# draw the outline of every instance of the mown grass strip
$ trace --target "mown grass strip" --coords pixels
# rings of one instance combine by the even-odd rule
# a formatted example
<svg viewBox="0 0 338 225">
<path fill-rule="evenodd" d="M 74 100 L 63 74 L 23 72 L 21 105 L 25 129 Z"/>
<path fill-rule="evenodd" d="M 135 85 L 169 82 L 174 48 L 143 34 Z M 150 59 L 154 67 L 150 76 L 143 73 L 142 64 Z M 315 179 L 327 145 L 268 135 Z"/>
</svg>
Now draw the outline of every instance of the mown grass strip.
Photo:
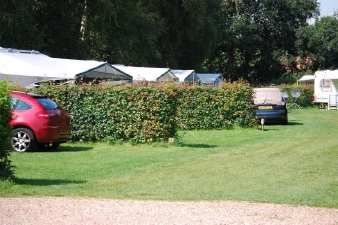
<svg viewBox="0 0 338 225">
<path fill-rule="evenodd" d="M 13 153 L 11 157 L 19 184 L 11 185 L 0 181 L 0 196 L 54 196 L 129 199 L 184 201 L 210 201 L 227 200 L 295 204 L 338 208 L 338 144 L 337 140 L 338 120 L 338 111 L 319 110 L 314 108 L 290 109 L 288 126 L 265 126 L 265 131 L 255 128 L 246 129 L 237 127 L 231 130 L 193 131 L 180 131 L 181 142 L 171 145 L 164 144 L 142 145 L 111 145 L 103 143 L 86 143 L 64 144 L 57 152 L 36 152 L 20 154 Z"/>
</svg>

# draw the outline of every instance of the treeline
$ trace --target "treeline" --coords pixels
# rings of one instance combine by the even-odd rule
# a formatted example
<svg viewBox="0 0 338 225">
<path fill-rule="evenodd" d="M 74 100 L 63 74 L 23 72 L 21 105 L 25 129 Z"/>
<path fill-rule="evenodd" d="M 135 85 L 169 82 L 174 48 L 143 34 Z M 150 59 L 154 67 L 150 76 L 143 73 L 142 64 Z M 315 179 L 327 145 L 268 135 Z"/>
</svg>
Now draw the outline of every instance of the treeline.
<svg viewBox="0 0 338 225">
<path fill-rule="evenodd" d="M 227 80 L 233 81 L 243 78 L 253 82 L 267 82 L 306 71 L 337 68 L 338 62 L 338 25 L 337 16 L 321 18 L 313 25 L 309 25 L 308 19 L 318 17 L 318 5 L 317 0 L 156 0 L 50 0 L 7 0 L 0 3 L 0 47 L 35 50 L 54 57 L 76 59 L 94 59 L 116 64 L 123 64 L 133 66 L 167 67 L 181 69 L 194 69 L 199 72 L 222 73 Z"/>
</svg>

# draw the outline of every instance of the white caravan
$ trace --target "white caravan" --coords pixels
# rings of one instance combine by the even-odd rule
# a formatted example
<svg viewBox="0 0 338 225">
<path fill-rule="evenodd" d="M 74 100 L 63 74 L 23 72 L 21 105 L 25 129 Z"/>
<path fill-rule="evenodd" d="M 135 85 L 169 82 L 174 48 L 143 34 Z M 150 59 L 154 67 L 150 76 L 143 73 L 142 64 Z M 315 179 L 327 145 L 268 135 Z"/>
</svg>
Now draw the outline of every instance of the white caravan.
<svg viewBox="0 0 338 225">
<path fill-rule="evenodd" d="M 313 103 L 316 104 L 322 108 L 327 107 L 327 109 L 338 109 L 338 92 L 337 94 L 338 88 L 338 70 L 321 70 L 323 71 L 319 71 L 315 72 L 314 77 L 314 88 Z"/>
</svg>

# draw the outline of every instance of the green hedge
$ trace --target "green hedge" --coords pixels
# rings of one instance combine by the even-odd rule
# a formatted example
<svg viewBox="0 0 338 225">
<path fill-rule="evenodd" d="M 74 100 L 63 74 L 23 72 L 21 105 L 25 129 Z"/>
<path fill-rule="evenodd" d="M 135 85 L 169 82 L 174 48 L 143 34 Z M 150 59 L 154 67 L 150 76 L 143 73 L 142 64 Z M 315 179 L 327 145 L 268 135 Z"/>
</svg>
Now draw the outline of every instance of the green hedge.
<svg viewBox="0 0 338 225">
<path fill-rule="evenodd" d="M 12 135 L 12 130 L 9 124 L 11 119 L 10 102 L 9 87 L 7 81 L 3 80 L 0 80 L 0 113 L 1 111 L 0 118 L 0 180 L 6 180 L 13 181 L 14 177 L 13 166 L 11 166 L 11 162 L 9 159 L 11 151 L 10 143 L 10 139 Z"/>
<path fill-rule="evenodd" d="M 38 93 L 47 95 L 59 103 L 69 112 L 72 122 L 72 134 L 71 136 L 73 141 L 100 141 L 104 140 L 113 142 L 118 141 L 129 141 L 139 143 L 165 141 L 176 135 L 177 129 L 175 120 L 177 99 L 177 88 L 173 85 L 165 85 L 157 87 L 147 86 L 123 86 L 119 87 L 97 86 L 84 85 L 82 86 L 57 86 L 59 87 L 45 86 L 34 91 Z"/>
<path fill-rule="evenodd" d="M 181 129 L 217 129 L 230 128 L 235 124 L 242 126 L 252 126 L 254 123 L 254 112 L 255 112 L 252 95 L 253 95 L 252 88 L 245 82 L 240 81 L 238 82 L 230 83 L 224 82 L 221 88 L 207 87 L 199 87 L 181 88 L 179 93 L 177 118 Z"/>
<path fill-rule="evenodd" d="M 289 97 L 288 102 L 286 102 L 290 105 L 294 103 L 296 101 L 299 106 L 304 107 L 312 106 L 313 105 L 312 98 L 313 94 L 314 96 L 314 85 L 312 84 L 302 84 L 296 85 L 298 84 L 294 84 L 292 85 L 282 85 L 278 86 L 282 92 L 287 92 Z M 292 89 L 295 88 L 299 88 L 301 93 L 298 99 L 295 99 L 292 95 Z"/>
<path fill-rule="evenodd" d="M 108 141 L 112 142 L 123 141 L 128 141 L 136 143 L 146 143 L 166 141 L 170 138 L 176 136 L 179 129 L 217 129 L 230 128 L 236 124 L 243 126 L 252 126 L 254 122 L 254 111 L 252 95 L 252 90 L 247 83 L 241 81 L 233 83 L 224 83 L 222 88 L 189 86 L 179 86 L 174 84 L 152 85 L 145 86 L 139 85 L 117 86 L 93 86 L 89 85 L 73 86 L 45 86 L 30 91 L 46 95 L 59 103 L 69 112 L 72 122 L 72 133 L 71 137 L 73 141 Z"/>
<path fill-rule="evenodd" d="M 111 142 L 124 141 L 139 143 L 166 141 L 171 137 L 176 137 L 178 129 L 187 129 L 191 130 L 202 129 L 223 129 L 230 128 L 236 124 L 245 127 L 255 125 L 255 108 L 253 102 L 253 90 L 248 83 L 241 81 L 230 83 L 225 81 L 220 88 L 192 86 L 179 86 L 174 84 L 154 85 L 143 86 L 139 85 L 117 86 L 93 86 L 89 85 L 67 86 L 45 86 L 30 91 L 46 95 L 58 102 L 69 112 L 72 120 L 72 133 L 71 137 L 73 141 L 107 141 Z M 282 91 L 286 91 L 289 96 L 288 104 L 292 104 L 295 100 L 291 94 L 291 90 L 296 87 L 300 88 L 301 94 L 297 102 L 301 107 L 312 105 L 313 85 L 295 85 L 278 85 Z M 12 87 L 16 90 L 20 87 Z"/>
</svg>

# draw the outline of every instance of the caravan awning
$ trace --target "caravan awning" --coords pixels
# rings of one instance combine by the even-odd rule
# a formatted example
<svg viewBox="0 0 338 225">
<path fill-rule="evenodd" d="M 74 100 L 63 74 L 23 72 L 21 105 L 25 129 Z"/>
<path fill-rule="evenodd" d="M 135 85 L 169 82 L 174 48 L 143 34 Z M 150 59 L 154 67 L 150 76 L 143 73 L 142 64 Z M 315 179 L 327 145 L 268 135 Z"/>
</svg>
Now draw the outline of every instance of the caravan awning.
<svg viewBox="0 0 338 225">
<path fill-rule="evenodd" d="M 178 77 L 180 82 L 186 82 L 193 83 L 197 82 L 199 78 L 197 76 L 195 71 L 193 70 L 175 70 L 171 69 L 171 72 L 177 77 Z"/>
<path fill-rule="evenodd" d="M 171 72 L 169 68 L 164 68 L 144 67 L 138 67 L 119 65 L 111 65 L 117 70 L 129 75 L 133 77 L 133 81 L 139 82 L 142 81 L 154 82 L 169 81 L 178 81 L 178 78 Z"/>
<path fill-rule="evenodd" d="M 132 80 L 131 76 L 127 74 L 117 70 L 108 63 L 107 62 L 103 62 L 90 60 L 75 60 L 67 59 L 53 58 L 54 61 L 58 64 L 62 65 L 63 68 L 67 68 L 65 76 L 67 77 L 71 77 L 82 78 L 80 77 L 89 78 L 100 78 L 104 79 L 123 80 Z"/>
<path fill-rule="evenodd" d="M 308 83 L 306 82 L 313 83 L 314 81 L 314 75 L 305 75 L 299 79 L 298 82 L 299 83 Z"/>
<path fill-rule="evenodd" d="M 131 76 L 115 69 L 111 65 L 106 62 L 103 62 L 91 60 L 77 60 L 69 59 L 53 58 L 38 52 L 28 53 L 0 51 L 0 79 L 8 79 L 13 83 L 23 86 L 27 86 L 39 82 L 53 80 L 72 80 L 80 77 L 91 78 L 98 78 L 118 80 L 132 80 Z"/>
<path fill-rule="evenodd" d="M 213 74 L 205 73 L 197 73 L 197 75 L 200 80 L 201 84 L 205 84 L 220 85 L 222 82 L 222 74 L 217 73 Z"/>
</svg>

